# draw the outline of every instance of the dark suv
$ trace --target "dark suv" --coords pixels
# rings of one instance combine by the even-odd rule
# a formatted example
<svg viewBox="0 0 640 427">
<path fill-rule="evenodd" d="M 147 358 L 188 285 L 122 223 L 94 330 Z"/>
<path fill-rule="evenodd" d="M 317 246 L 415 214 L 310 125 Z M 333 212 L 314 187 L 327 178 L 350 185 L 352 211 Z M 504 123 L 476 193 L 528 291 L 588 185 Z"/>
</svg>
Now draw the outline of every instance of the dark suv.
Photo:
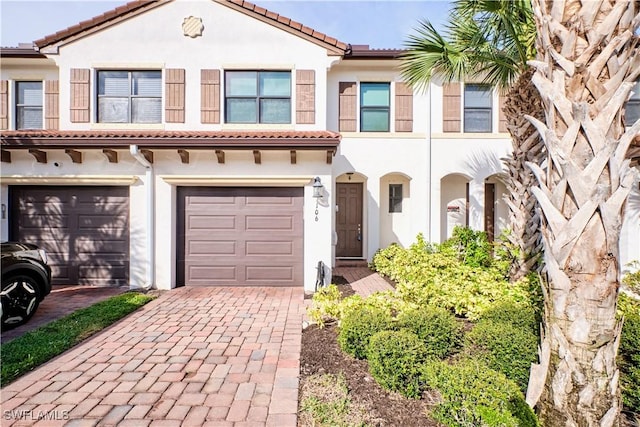
<svg viewBox="0 0 640 427">
<path fill-rule="evenodd" d="M 10 242 L 1 244 L 1 282 L 0 303 L 1 325 L 3 331 L 20 325 L 28 321 L 34 314 L 39 304 L 51 290 L 51 270 L 47 263 L 47 253 L 33 244 L 25 243 Z"/>
</svg>

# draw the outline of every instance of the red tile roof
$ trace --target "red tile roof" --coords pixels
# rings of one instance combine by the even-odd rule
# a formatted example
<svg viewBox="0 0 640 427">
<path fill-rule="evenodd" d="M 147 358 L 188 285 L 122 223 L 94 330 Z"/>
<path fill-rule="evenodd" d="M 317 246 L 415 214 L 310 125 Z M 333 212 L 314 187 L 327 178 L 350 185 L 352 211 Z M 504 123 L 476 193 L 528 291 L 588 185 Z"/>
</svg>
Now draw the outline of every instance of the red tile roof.
<svg viewBox="0 0 640 427">
<path fill-rule="evenodd" d="M 124 5 L 82 22 L 35 41 L 35 45 L 40 48 L 57 43 L 65 39 L 118 19 L 128 14 L 139 13 L 172 0 L 135 0 Z M 262 19 L 275 25 L 283 25 L 286 30 L 313 39 L 342 51 L 346 51 L 349 45 L 288 18 L 246 1 L 240 0 L 213 0 L 224 5 L 234 8 L 254 17 Z"/>
<path fill-rule="evenodd" d="M 226 131 L 194 131 L 110 130 L 66 131 L 42 130 L 32 130 L 28 131 L 1 131 L 0 136 L 0 145 L 5 149 L 30 148 L 36 147 L 59 148 L 77 147 L 94 148 L 107 146 L 112 147 L 126 146 L 132 144 L 162 148 L 186 148 L 209 147 L 242 148 L 258 147 L 268 149 L 294 149 L 319 149 L 336 148 L 339 144 L 341 137 L 339 133 L 328 131 L 252 131 L 248 130 Z"/>
</svg>

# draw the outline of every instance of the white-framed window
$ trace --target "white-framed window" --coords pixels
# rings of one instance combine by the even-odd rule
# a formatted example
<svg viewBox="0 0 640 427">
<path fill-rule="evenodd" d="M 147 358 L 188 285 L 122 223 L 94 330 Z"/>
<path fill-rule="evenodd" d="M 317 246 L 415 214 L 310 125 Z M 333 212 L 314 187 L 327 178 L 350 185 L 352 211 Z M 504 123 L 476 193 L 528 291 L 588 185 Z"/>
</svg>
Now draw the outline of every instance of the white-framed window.
<svg viewBox="0 0 640 427">
<path fill-rule="evenodd" d="M 42 81 L 15 81 L 15 118 L 15 128 L 19 130 L 26 129 L 43 129 L 43 85 Z"/>
<path fill-rule="evenodd" d="M 292 111 L 291 100 L 291 71 L 225 71 L 225 123 L 268 124 L 291 124 Z"/>
<path fill-rule="evenodd" d="M 362 82 L 360 85 L 360 131 L 365 132 L 390 132 L 390 83 L 370 82 Z"/>
<path fill-rule="evenodd" d="M 632 89 L 633 93 L 630 98 L 627 102 L 625 108 L 625 122 L 626 126 L 632 126 L 636 121 L 640 119 L 640 81 L 638 81 Z"/>
<path fill-rule="evenodd" d="M 97 72 L 98 87 L 97 102 L 97 122 L 102 123 L 160 123 L 162 119 L 162 73 L 158 70 L 137 71 L 115 70 L 102 70 Z"/>
<path fill-rule="evenodd" d="M 469 132 L 488 133 L 492 132 L 492 95 L 493 91 L 491 85 L 479 84 L 464 84 L 464 98 L 463 102 L 464 110 L 463 116 L 464 132 Z"/>
</svg>

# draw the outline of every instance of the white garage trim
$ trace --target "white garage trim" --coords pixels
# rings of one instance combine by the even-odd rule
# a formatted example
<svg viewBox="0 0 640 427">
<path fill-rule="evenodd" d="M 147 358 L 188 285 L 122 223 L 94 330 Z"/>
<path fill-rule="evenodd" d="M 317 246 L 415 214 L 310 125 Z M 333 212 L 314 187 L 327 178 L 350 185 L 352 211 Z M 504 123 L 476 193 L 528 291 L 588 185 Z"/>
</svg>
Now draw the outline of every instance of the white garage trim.
<svg viewBox="0 0 640 427">
<path fill-rule="evenodd" d="M 25 177 L 3 176 L 0 177 L 1 184 L 14 185 L 95 185 L 118 186 L 129 186 L 134 184 L 138 181 L 138 177 L 133 175 L 90 176 L 80 175 L 72 176 L 35 176 Z"/>
<path fill-rule="evenodd" d="M 159 176 L 169 184 L 184 186 L 222 186 L 273 187 L 300 187 L 310 184 L 314 176 L 277 177 L 265 177 L 259 176 L 237 177 L 230 176 L 226 177 L 222 176 L 188 176 L 166 175 Z"/>
</svg>

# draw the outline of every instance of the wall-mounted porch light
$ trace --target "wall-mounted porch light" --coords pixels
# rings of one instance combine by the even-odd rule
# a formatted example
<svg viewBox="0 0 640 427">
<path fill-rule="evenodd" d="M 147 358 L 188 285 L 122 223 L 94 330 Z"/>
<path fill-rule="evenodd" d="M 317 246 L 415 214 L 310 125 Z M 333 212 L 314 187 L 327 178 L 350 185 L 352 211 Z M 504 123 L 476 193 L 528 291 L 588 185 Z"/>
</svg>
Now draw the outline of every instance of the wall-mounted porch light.
<svg viewBox="0 0 640 427">
<path fill-rule="evenodd" d="M 319 201 L 323 196 L 324 187 L 322 185 L 320 177 L 315 177 L 313 183 L 313 196 L 316 200 L 315 219 L 316 223 L 318 220 L 319 208 Z"/>
</svg>

